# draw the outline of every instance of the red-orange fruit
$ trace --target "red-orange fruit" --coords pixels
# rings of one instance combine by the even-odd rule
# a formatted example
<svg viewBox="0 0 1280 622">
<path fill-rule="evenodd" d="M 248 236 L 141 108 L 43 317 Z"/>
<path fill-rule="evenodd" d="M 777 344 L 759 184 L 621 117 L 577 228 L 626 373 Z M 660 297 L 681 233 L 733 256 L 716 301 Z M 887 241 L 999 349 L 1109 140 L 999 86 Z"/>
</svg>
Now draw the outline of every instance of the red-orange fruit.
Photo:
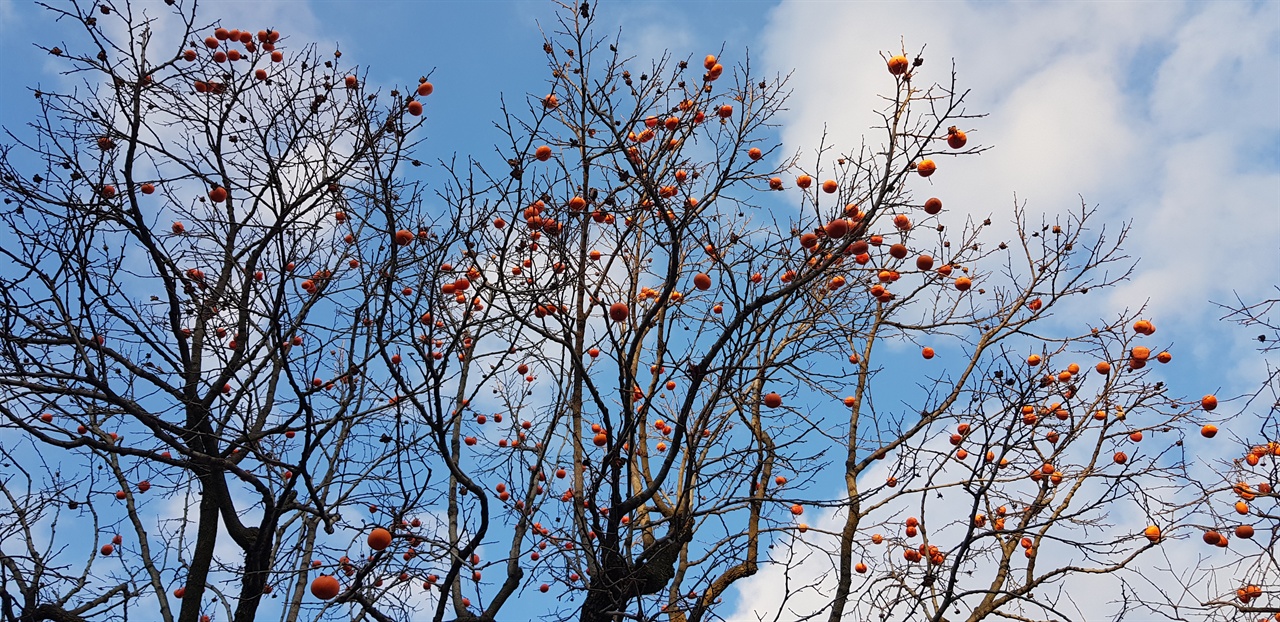
<svg viewBox="0 0 1280 622">
<path fill-rule="evenodd" d="M 369 546 L 374 550 L 380 551 L 385 549 L 391 544 L 392 536 L 390 532 L 383 528 L 379 527 L 372 530 L 369 534 L 367 540 Z"/>
<path fill-rule="evenodd" d="M 893 75 L 903 75 L 909 68 L 910 62 L 904 55 L 894 55 L 887 63 L 888 71 Z"/>
<path fill-rule="evenodd" d="M 321 575 L 311 582 L 311 592 L 317 598 L 323 600 L 329 600 L 337 596 L 340 591 L 341 587 L 337 579 L 331 575 Z"/>
</svg>

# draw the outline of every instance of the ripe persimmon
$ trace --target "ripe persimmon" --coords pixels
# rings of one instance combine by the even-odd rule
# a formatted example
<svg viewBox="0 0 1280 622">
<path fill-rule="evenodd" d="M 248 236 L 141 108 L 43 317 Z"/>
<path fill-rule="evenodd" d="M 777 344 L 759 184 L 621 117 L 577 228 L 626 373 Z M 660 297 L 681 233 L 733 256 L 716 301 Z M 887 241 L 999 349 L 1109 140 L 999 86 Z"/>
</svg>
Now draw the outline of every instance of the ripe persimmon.
<svg viewBox="0 0 1280 622">
<path fill-rule="evenodd" d="M 887 63 L 888 70 L 893 75 L 901 75 L 907 72 L 910 66 L 910 62 L 904 55 L 896 55 L 891 57 Z"/>
<path fill-rule="evenodd" d="M 936 171 L 937 167 L 935 162 L 930 159 L 925 159 L 916 164 L 916 169 L 918 174 L 922 177 L 929 177 Z"/>
<path fill-rule="evenodd" d="M 312 594 L 317 598 L 323 600 L 329 600 L 337 596 L 340 591 L 341 587 L 337 579 L 331 575 L 321 575 L 312 581 L 310 589 Z"/>
<path fill-rule="evenodd" d="M 369 534 L 367 540 L 369 547 L 374 550 L 379 551 L 386 549 L 391 544 L 392 538 L 392 534 L 384 528 L 379 527 L 373 529 Z"/>
<path fill-rule="evenodd" d="M 771 392 L 763 397 L 763 401 L 764 405 L 770 408 L 776 408 L 782 406 L 782 399 L 780 395 L 775 392 Z"/>
</svg>

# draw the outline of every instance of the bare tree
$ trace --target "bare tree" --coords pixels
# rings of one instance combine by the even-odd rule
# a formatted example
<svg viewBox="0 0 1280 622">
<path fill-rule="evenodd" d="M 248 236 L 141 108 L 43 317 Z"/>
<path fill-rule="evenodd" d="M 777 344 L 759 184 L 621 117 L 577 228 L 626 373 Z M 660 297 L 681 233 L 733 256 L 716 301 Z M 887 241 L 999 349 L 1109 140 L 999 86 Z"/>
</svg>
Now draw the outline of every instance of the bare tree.
<svg viewBox="0 0 1280 622">
<path fill-rule="evenodd" d="M 1280 299 L 1273 298 L 1248 302 L 1237 295 L 1235 303 L 1218 304 L 1226 313 L 1221 319 L 1239 325 L 1241 337 L 1256 341 L 1264 378 L 1256 390 L 1223 402 L 1219 407 L 1217 395 L 1204 396 L 1201 435 L 1217 449 L 1199 457 L 1194 480 L 1199 499 L 1192 523 L 1197 573 L 1181 568 L 1164 568 L 1170 575 L 1176 577 L 1181 589 L 1165 591 L 1166 598 L 1151 602 L 1149 609 L 1177 620 L 1190 618 L 1220 620 L 1254 619 L 1266 622 L 1280 618 L 1280 604 L 1273 599 L 1280 579 L 1280 567 L 1274 553 L 1280 516 L 1275 489 L 1280 446 L 1280 372 L 1269 358 L 1280 338 L 1273 312 Z"/>
<path fill-rule="evenodd" d="M 0 159 L 5 205 L 2 354 L 3 422 L 14 432 L 4 446 L 8 466 L 19 469 L 3 482 L 9 503 L 6 527 L 19 537 L 5 540 L 6 614 L 12 619 L 107 619 L 141 606 L 149 617 L 193 621 L 219 607 L 235 620 L 253 620 L 263 596 L 284 585 L 294 594 L 289 619 L 298 617 L 306 569 L 330 546 L 316 538 L 345 524 L 339 508 L 382 492 L 413 490 L 419 498 L 428 472 L 417 439 L 400 437 L 382 388 L 367 375 L 390 364 L 374 321 L 400 293 L 378 271 L 429 256 L 456 234 L 447 228 L 433 240 L 417 186 L 399 176 L 416 122 L 404 95 L 366 92 L 359 79 L 311 46 L 293 46 L 277 32 L 196 27 L 192 13 L 177 11 L 183 30 L 174 47 L 163 47 L 153 18 L 132 4 L 82 6 L 74 2 L 51 11 L 84 29 L 76 47 L 50 49 L 83 84 L 68 92 L 35 91 L 42 109 L 27 138 L 10 132 Z M 117 540 L 83 556 L 83 530 L 67 530 L 89 518 L 98 538 Z M 217 548 L 227 538 L 239 553 L 229 558 Z M 399 236 L 413 222 L 412 250 Z"/>
<path fill-rule="evenodd" d="M 775 606 L 778 618 L 1078 618 L 1065 586 L 1074 576 L 1113 575 L 1125 586 L 1136 560 L 1184 529 L 1200 506 L 1186 472 L 1182 433 L 1201 409 L 1149 376 L 1148 361 L 1169 362 L 1139 310 L 1070 326 L 1057 313 L 1085 294 L 1126 280 L 1133 265 L 1120 248 L 1128 228 L 1105 229 L 1091 206 L 1038 224 L 1015 202 L 1010 235 L 998 240 L 990 219 L 957 218 L 922 186 L 948 157 L 978 154 L 962 126 L 976 122 L 954 77 L 930 85 L 920 55 L 890 54 L 879 137 L 847 152 L 823 143 L 810 162 L 771 141 L 786 100 L 786 78 L 759 75 L 747 57 L 637 60 L 594 31 L 594 5 L 564 4 L 545 43 L 547 90 L 502 106 L 500 158 L 440 161 L 429 192 L 415 148 L 428 81 L 384 93 L 367 89 L 359 72 L 277 33 L 202 26 L 182 8 L 183 44 L 159 50 L 149 18 L 132 6 L 70 4 L 56 13 L 84 28 L 77 49 L 48 49 L 85 81 L 72 93 L 35 92 L 43 107 L 28 136 L 10 132 L 0 160 L 0 189 L 6 195 L 0 367 L 4 436 L 4 613 L 11 619 L 123 619 L 132 608 L 167 619 L 341 618 L 498 620 L 528 615 L 527 600 L 554 619 L 699 621 L 723 618 L 725 598 L 761 569 L 782 570 L 787 583 Z M 122 536 L 107 550 L 60 526 L 90 518 L 97 537 Z"/>
</svg>

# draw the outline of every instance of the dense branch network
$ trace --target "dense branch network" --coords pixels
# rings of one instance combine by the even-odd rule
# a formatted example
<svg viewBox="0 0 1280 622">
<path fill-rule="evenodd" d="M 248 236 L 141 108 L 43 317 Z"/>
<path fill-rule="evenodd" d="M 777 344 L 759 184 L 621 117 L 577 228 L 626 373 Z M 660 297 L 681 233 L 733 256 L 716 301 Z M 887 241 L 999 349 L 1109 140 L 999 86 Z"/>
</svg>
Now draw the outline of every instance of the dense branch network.
<svg viewBox="0 0 1280 622">
<path fill-rule="evenodd" d="M 422 114 L 435 87 L 430 81 L 379 91 L 357 69 L 279 33 L 198 25 L 193 10 L 174 5 L 183 36 L 163 43 L 154 20 L 128 3 L 69 4 L 51 10 L 83 28 L 75 49 L 48 48 L 84 85 L 69 93 L 36 91 L 41 114 L 0 148 L 4 270 L 0 271 L 0 422 L 3 615 L 15 620 L 164 619 L 506 619 L 535 612 L 548 620 L 720 620 L 762 574 L 778 578 L 769 615 L 789 619 L 1070 619 L 1082 616 L 1071 587 L 1103 574 L 1121 586 L 1116 611 L 1268 612 L 1255 601 L 1275 583 L 1275 558 L 1249 549 L 1207 580 L 1168 569 L 1197 600 L 1134 598 L 1154 591 L 1139 565 L 1191 532 L 1248 542 L 1255 528 L 1274 536 L 1275 407 L 1246 457 L 1222 464 L 1223 481 L 1198 478 L 1203 459 L 1188 448 L 1226 422 L 1213 395 L 1197 400 L 1174 395 L 1151 369 L 1172 360 L 1140 309 L 1073 325 L 1080 297 L 1127 281 L 1135 264 L 1121 249 L 1130 230 L 1103 227 L 1088 205 L 1040 223 L 1016 200 L 1006 228 L 920 192 L 945 156 L 980 154 L 962 126 L 976 122 L 954 73 L 930 85 L 921 55 L 890 54 L 878 135 L 845 153 L 822 138 L 810 164 L 773 142 L 787 98 L 787 78 L 761 76 L 746 57 L 634 59 L 598 32 L 593 4 L 565 4 L 545 42 L 547 92 L 502 102 L 496 160 L 475 156 L 422 165 Z M 1266 327 L 1269 304 L 1241 305 L 1228 318 Z M 1222 494 L 1245 500 L 1250 525 L 1216 510 Z"/>
</svg>

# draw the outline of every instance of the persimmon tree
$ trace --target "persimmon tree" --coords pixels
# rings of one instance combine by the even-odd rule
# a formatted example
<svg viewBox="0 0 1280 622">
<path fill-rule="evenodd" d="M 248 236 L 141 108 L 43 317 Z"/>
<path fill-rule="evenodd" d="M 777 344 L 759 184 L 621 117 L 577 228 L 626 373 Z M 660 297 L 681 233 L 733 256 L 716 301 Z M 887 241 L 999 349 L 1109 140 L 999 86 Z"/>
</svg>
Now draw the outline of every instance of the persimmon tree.
<svg viewBox="0 0 1280 622">
<path fill-rule="evenodd" d="M 563 5 L 545 44 L 547 88 L 500 108 L 498 158 L 448 159 L 424 174 L 418 134 L 432 83 L 371 89 L 357 69 L 279 33 L 198 25 L 193 10 L 175 6 L 184 34 L 167 49 L 153 35 L 153 18 L 131 5 L 68 5 L 54 11 L 83 30 L 78 43 L 49 49 L 82 84 L 65 92 L 36 91 L 42 114 L 0 151 L 0 190 L 5 194 L 0 379 L 4 465 L 4 610 L 11 619 L 122 619 L 135 610 L 165 620 L 285 618 L 508 619 L 544 610 L 551 619 L 723 619 L 744 581 L 766 568 L 790 577 L 773 605 L 783 618 L 1077 618 L 1066 592 L 1077 576 L 1107 575 L 1127 586 L 1138 559 L 1190 531 L 1204 495 L 1187 480 L 1184 435 L 1204 419 L 1202 402 L 1175 397 L 1150 369 L 1171 360 L 1138 310 L 1081 320 L 1079 298 L 1127 279 L 1133 263 L 1120 249 L 1128 228 L 1104 228 L 1090 206 L 1042 221 L 1017 203 L 1000 225 L 928 190 L 953 157 L 979 154 L 954 72 L 934 84 L 919 55 L 885 54 L 885 95 L 878 134 L 851 151 L 824 144 L 811 156 L 788 152 L 773 139 L 786 99 L 786 79 L 757 74 L 747 57 L 635 59 L 595 31 L 594 5 Z"/>
<path fill-rule="evenodd" d="M 407 259 L 401 234 L 427 248 L 444 248 L 454 231 L 440 228 L 440 245 L 429 243 L 430 215 L 415 212 L 420 190 L 398 177 L 420 109 L 419 93 L 374 92 L 315 46 L 293 45 L 277 31 L 197 27 L 192 12 L 174 11 L 183 32 L 163 44 L 156 17 L 131 4 L 68 5 L 50 10 L 83 29 L 77 43 L 47 50 L 84 82 L 65 91 L 35 90 L 41 112 L 24 136 L 11 132 L 0 156 L 5 206 L 2 381 L 6 474 L 4 577 L 7 619 L 120 619 L 141 608 L 146 618 L 192 620 L 224 610 L 226 619 L 253 620 L 264 596 L 285 590 L 291 619 L 304 607 L 306 566 L 331 564 L 326 536 L 345 524 L 342 508 L 395 489 L 423 500 L 441 494 L 427 485 L 427 447 L 396 426 L 380 384 L 366 380 L 394 360 L 379 344 L 377 318 L 400 292 L 378 272 Z"/>
<path fill-rule="evenodd" d="M 1192 522 L 1198 529 L 1190 539 L 1195 543 L 1196 573 L 1167 569 L 1178 581 L 1181 589 L 1168 591 L 1169 598 L 1152 602 L 1149 609 L 1172 618 L 1182 612 L 1191 612 L 1203 619 L 1249 619 L 1265 621 L 1280 620 L 1280 604 L 1274 597 L 1280 578 L 1280 569 L 1275 556 L 1277 527 L 1280 523 L 1280 507 L 1276 506 L 1277 460 L 1280 456 L 1280 373 L 1270 356 L 1275 352 L 1280 334 L 1274 311 L 1280 299 L 1275 298 L 1246 302 L 1238 297 L 1235 303 L 1218 305 L 1227 312 L 1221 319 L 1240 326 L 1239 332 L 1257 341 L 1256 349 L 1263 358 L 1258 368 L 1264 372 L 1264 380 L 1254 391 L 1220 403 L 1214 395 L 1204 397 L 1206 410 L 1200 433 L 1216 449 L 1198 456 L 1196 485 L 1202 501 Z"/>
</svg>

